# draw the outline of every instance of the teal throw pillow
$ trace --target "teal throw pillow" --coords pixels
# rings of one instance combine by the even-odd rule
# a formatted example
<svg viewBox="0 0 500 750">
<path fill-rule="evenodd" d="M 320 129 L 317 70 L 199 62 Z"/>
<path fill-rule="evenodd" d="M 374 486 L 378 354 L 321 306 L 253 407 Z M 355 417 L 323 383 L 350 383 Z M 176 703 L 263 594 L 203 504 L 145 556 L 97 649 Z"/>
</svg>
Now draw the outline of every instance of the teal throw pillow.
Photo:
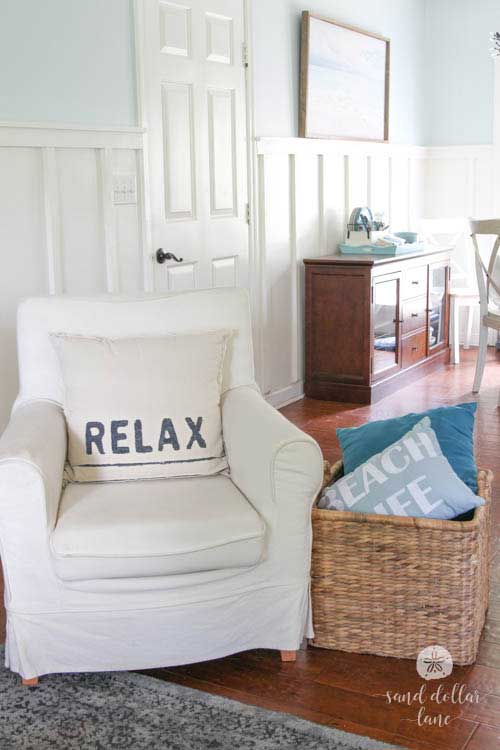
<svg viewBox="0 0 500 750">
<path fill-rule="evenodd" d="M 443 453 L 456 473 L 475 494 L 477 490 L 477 470 L 474 458 L 474 445 L 473 438 L 475 413 L 477 405 L 474 401 L 449 407 L 439 407 L 423 413 L 411 413 L 401 417 L 371 422 L 357 428 L 340 428 L 336 431 L 343 453 L 344 470 L 347 475 L 370 458 L 401 438 L 425 416 L 430 418 L 432 428 L 435 432 Z"/>
<path fill-rule="evenodd" d="M 455 473 L 442 451 L 429 417 L 424 417 L 404 436 L 328 487 L 321 496 L 318 507 L 359 512 L 414 517 L 423 517 L 448 520 L 484 504 L 484 500 L 476 495 Z"/>
</svg>

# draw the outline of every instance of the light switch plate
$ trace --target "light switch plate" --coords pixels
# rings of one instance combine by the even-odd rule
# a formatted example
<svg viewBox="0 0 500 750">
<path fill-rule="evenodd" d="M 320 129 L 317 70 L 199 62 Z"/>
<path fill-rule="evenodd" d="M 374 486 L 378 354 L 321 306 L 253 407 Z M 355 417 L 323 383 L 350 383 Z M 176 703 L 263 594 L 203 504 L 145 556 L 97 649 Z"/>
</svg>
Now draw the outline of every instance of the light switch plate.
<svg viewBox="0 0 500 750">
<path fill-rule="evenodd" d="M 113 204 L 137 204 L 137 192 L 136 175 L 133 173 L 128 173 L 126 174 L 117 174 L 113 175 Z"/>
</svg>

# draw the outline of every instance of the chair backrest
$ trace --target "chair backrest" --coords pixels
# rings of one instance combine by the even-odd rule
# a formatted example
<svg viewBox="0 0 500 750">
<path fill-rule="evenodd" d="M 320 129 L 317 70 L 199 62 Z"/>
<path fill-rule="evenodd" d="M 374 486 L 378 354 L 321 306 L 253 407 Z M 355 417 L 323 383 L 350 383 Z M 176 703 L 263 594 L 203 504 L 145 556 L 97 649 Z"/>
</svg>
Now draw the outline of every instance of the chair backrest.
<svg viewBox="0 0 500 750">
<path fill-rule="evenodd" d="M 500 219 L 488 219 L 480 220 L 470 219 L 469 223 L 474 249 L 477 281 L 480 298 L 481 314 L 484 315 L 488 313 L 491 304 L 494 298 L 500 301 L 500 259 L 499 255 L 500 241 Z M 478 243 L 478 236 L 487 235 L 495 237 L 494 243 L 491 252 L 487 265 L 484 263 Z"/>
<path fill-rule="evenodd" d="M 423 234 L 430 243 L 438 244 L 437 237 L 442 236 L 446 236 L 450 244 L 455 244 L 465 232 L 467 228 L 466 218 L 461 217 L 455 217 L 451 218 L 422 218 L 419 222 L 419 232 Z"/>
<path fill-rule="evenodd" d="M 30 298 L 21 302 L 18 311 L 18 348 L 20 391 L 14 407 L 34 399 L 45 399 L 62 403 L 62 386 L 57 359 L 49 337 L 50 331 L 118 338 L 143 335 L 151 336 L 219 329 L 235 330 L 228 351 L 223 379 L 223 391 L 242 385 L 255 385 L 250 308 L 247 290 L 241 289 L 214 289 L 201 291 L 132 297 L 119 297 L 113 296 L 89 298 L 54 297 Z"/>
<path fill-rule="evenodd" d="M 464 217 L 446 218 L 422 218 L 419 222 L 419 231 L 424 241 L 432 245 L 447 245 L 457 249 L 457 254 L 463 262 L 461 264 L 457 257 L 452 257 L 451 272 L 452 284 L 460 279 L 464 282 L 463 286 L 471 286 L 472 266 L 467 263 L 467 254 L 464 247 L 464 239 L 468 230 L 467 221 Z"/>
</svg>

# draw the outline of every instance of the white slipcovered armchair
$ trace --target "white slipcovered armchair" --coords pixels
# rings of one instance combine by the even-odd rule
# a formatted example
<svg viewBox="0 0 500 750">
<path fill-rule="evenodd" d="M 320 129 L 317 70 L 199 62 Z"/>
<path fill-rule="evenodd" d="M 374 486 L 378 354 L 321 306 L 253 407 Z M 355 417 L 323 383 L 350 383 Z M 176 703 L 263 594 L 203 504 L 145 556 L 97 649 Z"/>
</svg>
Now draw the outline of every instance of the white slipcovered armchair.
<svg viewBox="0 0 500 750">
<path fill-rule="evenodd" d="M 255 383 L 248 298 L 244 290 L 211 290 L 136 299 L 111 298 L 99 299 L 39 298 L 24 300 L 18 312 L 18 336 L 20 391 L 8 426 L 0 441 L 0 549 L 4 571 L 7 620 L 6 664 L 29 684 L 45 673 L 148 668 L 207 660 L 248 649 L 267 648 L 294 653 L 304 636 L 312 636 L 309 618 L 310 508 L 322 481 L 322 457 L 316 442 L 287 421 L 263 399 Z M 47 333 L 52 331 L 118 337 L 219 329 L 236 329 L 223 384 L 222 411 L 224 437 L 231 475 L 128 482 L 69 484 L 63 482 L 67 443 L 59 367 Z"/>
</svg>

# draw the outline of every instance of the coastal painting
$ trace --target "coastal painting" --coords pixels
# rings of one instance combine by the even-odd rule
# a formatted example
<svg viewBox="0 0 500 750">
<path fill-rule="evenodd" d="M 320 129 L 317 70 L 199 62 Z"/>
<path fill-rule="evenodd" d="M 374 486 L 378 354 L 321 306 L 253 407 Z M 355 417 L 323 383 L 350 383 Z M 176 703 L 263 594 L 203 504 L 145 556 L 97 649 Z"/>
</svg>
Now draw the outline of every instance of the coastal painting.
<svg viewBox="0 0 500 750">
<path fill-rule="evenodd" d="M 390 42 L 386 38 L 325 19 L 304 11 L 302 17 L 300 102 L 299 115 L 299 134 L 303 137 L 350 139 L 388 141 L 388 107 Z"/>
</svg>

